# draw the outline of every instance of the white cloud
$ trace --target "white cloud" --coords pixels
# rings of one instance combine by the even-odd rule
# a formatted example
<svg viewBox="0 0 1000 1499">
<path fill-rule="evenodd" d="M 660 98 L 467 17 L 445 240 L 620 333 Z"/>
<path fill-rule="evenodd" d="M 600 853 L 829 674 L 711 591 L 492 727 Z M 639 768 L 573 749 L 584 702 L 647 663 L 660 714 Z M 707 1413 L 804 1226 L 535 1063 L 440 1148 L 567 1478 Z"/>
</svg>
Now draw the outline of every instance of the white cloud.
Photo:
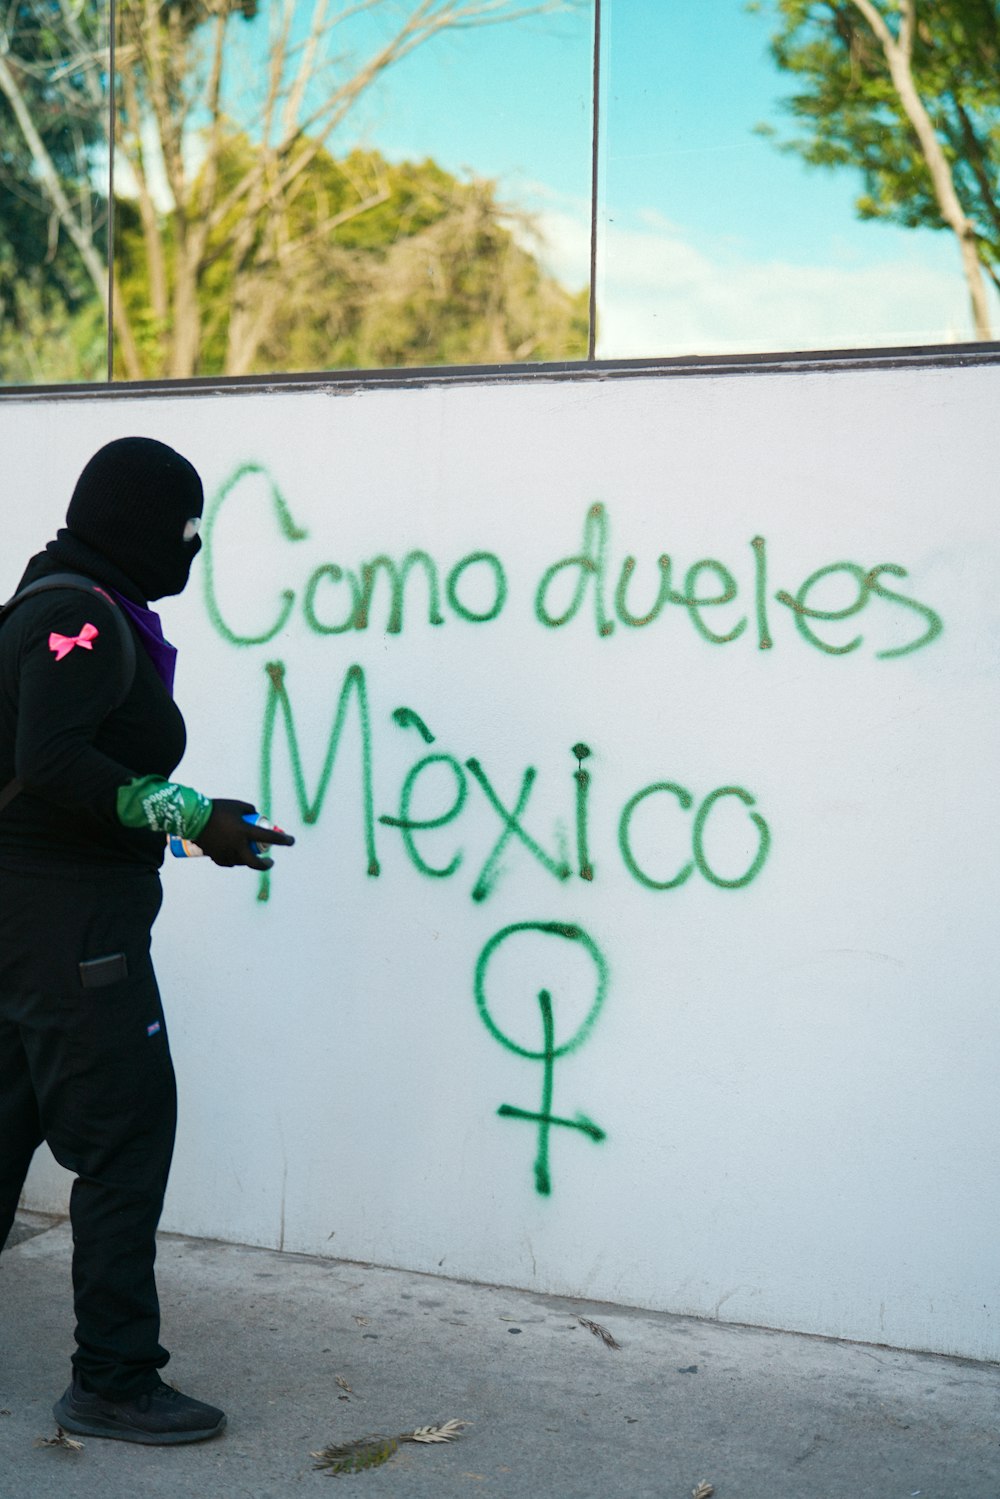
<svg viewBox="0 0 1000 1499">
<path fill-rule="evenodd" d="M 756 262 L 734 254 L 732 244 L 720 245 L 716 256 L 692 245 L 677 227 L 648 213 L 638 229 L 609 224 L 602 233 L 598 266 L 598 356 L 611 358 L 905 345 L 966 340 L 972 337 L 967 295 L 955 253 L 955 274 L 921 263 L 917 256 L 865 265 Z M 545 266 L 569 288 L 586 284 L 589 264 L 589 226 L 582 214 L 562 207 L 542 208 L 539 217 Z M 997 300 L 995 324 L 1000 328 L 1000 304 Z"/>
</svg>

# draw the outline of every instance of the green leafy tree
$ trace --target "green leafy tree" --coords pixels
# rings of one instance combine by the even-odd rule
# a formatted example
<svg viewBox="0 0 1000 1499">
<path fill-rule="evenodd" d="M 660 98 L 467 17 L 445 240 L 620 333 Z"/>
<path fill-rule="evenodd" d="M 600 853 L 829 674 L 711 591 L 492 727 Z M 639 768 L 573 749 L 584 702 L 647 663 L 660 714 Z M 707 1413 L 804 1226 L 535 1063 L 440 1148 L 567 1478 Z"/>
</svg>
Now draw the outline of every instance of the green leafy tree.
<svg viewBox="0 0 1000 1499">
<path fill-rule="evenodd" d="M 0 379 L 6 382 L 93 378 L 106 371 L 107 199 L 95 186 L 95 153 L 107 144 L 106 47 L 103 7 L 66 0 L 8 0 L 0 12 Z"/>
<path fill-rule="evenodd" d="M 364 282 L 350 226 L 372 218 L 371 244 L 385 234 L 386 215 L 405 207 L 403 185 L 374 155 L 333 166 L 328 143 L 360 99 L 388 69 L 447 31 L 502 23 L 572 4 L 575 0 L 407 0 L 359 0 L 334 10 L 320 0 L 192 0 L 120 0 L 117 147 L 132 169 L 141 237 L 123 238 L 121 272 L 132 288 L 124 323 L 115 322 L 117 366 L 129 377 L 144 374 L 183 377 L 215 370 L 241 375 L 259 369 L 266 348 L 272 361 L 279 356 L 274 304 L 281 302 L 286 323 L 284 348 L 305 347 L 309 334 L 295 334 L 286 319 L 297 294 L 302 317 L 316 320 L 354 280 Z M 235 37 L 264 25 L 267 29 L 267 73 L 251 78 L 240 72 Z M 392 235 L 410 241 L 419 217 L 397 221 Z M 323 263 L 342 271 L 323 288 L 316 276 Z M 133 291 L 143 279 L 149 296 L 145 310 L 138 309 Z M 349 314 L 342 349 L 359 337 Z M 441 195 L 431 217 L 442 219 Z M 310 292 L 285 295 L 293 284 Z M 353 29 L 361 17 L 369 29 Z"/>
<path fill-rule="evenodd" d="M 587 287 L 572 295 L 545 273 L 523 242 L 534 230 L 530 215 L 507 216 L 495 201 L 493 184 L 480 180 L 460 184 L 426 162 L 419 172 L 444 178 L 437 186 L 439 212 L 431 222 L 408 235 L 387 241 L 368 268 L 369 291 L 359 302 L 346 346 L 337 350 L 338 363 L 364 366 L 504 363 L 525 360 L 585 359 L 588 346 L 589 295 Z"/>
<path fill-rule="evenodd" d="M 241 322 L 241 344 L 232 338 L 234 227 L 224 221 L 207 247 L 207 269 L 199 284 L 200 374 L 231 373 L 235 347 L 241 372 L 466 363 L 502 363 L 522 359 L 572 359 L 586 356 L 588 328 L 586 290 L 574 296 L 545 274 L 525 243 L 533 230 L 529 218 L 503 212 L 488 181 L 461 182 L 432 162 L 389 164 L 377 153 L 356 150 L 340 161 L 321 151 L 289 200 L 282 220 L 262 210 L 254 230 L 261 290 L 252 319 Z M 133 204 L 119 208 L 118 276 L 140 356 L 154 368 L 161 354 L 160 329 L 151 319 L 145 227 Z M 220 183 L 238 181 L 254 154 L 245 136 L 230 140 L 219 156 Z M 295 275 L 286 275 L 286 262 L 294 262 Z"/>
<path fill-rule="evenodd" d="M 21 379 L 24 370 L 43 369 L 57 314 L 70 320 L 59 341 L 89 368 L 98 357 L 93 308 L 112 316 L 115 372 L 128 378 L 251 372 L 292 346 L 316 350 L 316 340 L 293 327 L 293 305 L 306 320 L 342 293 L 350 299 L 337 349 L 418 349 L 428 358 L 452 357 L 440 349 L 479 346 L 484 340 L 455 332 L 463 294 L 472 307 L 473 271 L 449 266 L 450 288 L 433 309 L 449 332 L 438 348 L 400 288 L 411 261 L 391 248 L 451 219 L 457 236 L 482 185 L 425 183 L 411 205 L 400 177 L 373 156 L 333 165 L 328 143 L 362 97 L 387 70 L 446 32 L 505 23 L 590 2 L 581 0 L 355 0 L 335 6 L 328 0 L 116 0 L 116 259 L 109 293 L 106 201 L 94 190 L 107 154 L 109 56 L 106 0 L 5 0 L 0 10 L 0 169 L 11 205 L 0 228 L 0 377 Z M 542 276 L 488 192 L 489 233 L 477 242 L 502 254 L 511 301 L 503 317 L 493 316 L 492 347 L 546 349 L 565 342 L 565 294 Z M 385 284 L 409 307 L 410 336 L 362 317 L 362 302 Z M 348 230 L 378 209 L 403 202 L 407 214 L 387 237 L 385 216 L 373 220 L 367 249 Z M 335 264 L 344 272 L 324 289 L 317 277 Z M 240 41 L 263 31 L 260 46 L 241 55 Z M 296 289 L 302 284 L 321 301 L 310 306 Z M 306 363 L 330 364 L 314 352 Z"/>
<path fill-rule="evenodd" d="M 1000 290 L 1000 0 L 817 0 L 770 0 L 749 7 L 769 14 L 776 23 L 770 47 L 777 66 L 794 77 L 798 89 L 785 104 L 800 131 L 784 145 L 815 165 L 860 169 L 865 187 L 856 204 L 860 217 L 951 231 L 958 243 L 977 339 L 991 338 L 988 282 Z"/>
</svg>

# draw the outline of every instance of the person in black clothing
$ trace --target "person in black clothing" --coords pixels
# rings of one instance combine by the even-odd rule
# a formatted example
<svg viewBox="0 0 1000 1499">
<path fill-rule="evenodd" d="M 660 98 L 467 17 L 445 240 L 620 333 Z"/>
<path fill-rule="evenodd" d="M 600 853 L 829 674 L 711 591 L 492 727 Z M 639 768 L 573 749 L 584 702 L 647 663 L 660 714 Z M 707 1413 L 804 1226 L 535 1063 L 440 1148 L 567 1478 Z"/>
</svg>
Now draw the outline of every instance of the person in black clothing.
<svg viewBox="0 0 1000 1499">
<path fill-rule="evenodd" d="M 159 872 L 168 833 L 190 838 L 219 865 L 269 869 L 253 845 L 293 842 L 286 834 L 249 825 L 250 803 L 209 797 L 169 779 L 185 749 L 185 726 L 172 697 L 174 655 L 148 602 L 183 590 L 197 550 L 203 499 L 200 477 L 188 461 L 163 443 L 132 436 L 104 446 L 85 467 L 72 496 L 65 530 L 28 564 L 18 591 L 48 579 L 60 581 L 19 601 L 0 624 L 0 1246 L 8 1236 L 30 1161 L 41 1140 L 76 1178 L 71 1195 L 76 1345 L 70 1386 L 54 1407 L 55 1419 L 69 1432 L 151 1443 L 189 1442 L 213 1435 L 226 1424 L 223 1412 L 164 1385 L 158 1373 L 170 1357 L 159 1341 L 159 1309 L 154 1276 L 155 1239 L 171 1158 L 176 1120 L 175 1087 L 163 1011 L 150 956 L 150 930 L 161 903 Z"/>
</svg>

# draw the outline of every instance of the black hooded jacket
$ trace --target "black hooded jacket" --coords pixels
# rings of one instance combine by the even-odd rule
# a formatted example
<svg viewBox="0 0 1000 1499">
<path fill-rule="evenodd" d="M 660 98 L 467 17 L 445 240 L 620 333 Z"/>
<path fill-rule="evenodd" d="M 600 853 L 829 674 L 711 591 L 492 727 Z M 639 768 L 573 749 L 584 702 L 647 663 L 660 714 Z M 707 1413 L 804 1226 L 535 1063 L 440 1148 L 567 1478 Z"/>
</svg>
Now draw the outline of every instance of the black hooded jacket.
<svg viewBox="0 0 1000 1499">
<path fill-rule="evenodd" d="M 17 776 L 25 788 L 0 814 L 0 867 L 42 872 L 65 866 L 159 868 L 165 847 L 164 833 L 125 828 L 117 819 L 116 796 L 119 788 L 137 777 L 153 774 L 170 777 L 186 747 L 184 721 L 127 616 L 121 611 L 136 638 L 136 671 L 126 698 L 116 706 L 122 679 L 122 642 L 112 611 L 119 606 L 74 589 L 48 591 L 19 605 L 0 628 L 0 788 Z M 142 605 L 136 587 L 117 567 L 76 537 L 64 532 L 29 564 L 18 588 L 52 573 L 74 570 Z"/>
</svg>

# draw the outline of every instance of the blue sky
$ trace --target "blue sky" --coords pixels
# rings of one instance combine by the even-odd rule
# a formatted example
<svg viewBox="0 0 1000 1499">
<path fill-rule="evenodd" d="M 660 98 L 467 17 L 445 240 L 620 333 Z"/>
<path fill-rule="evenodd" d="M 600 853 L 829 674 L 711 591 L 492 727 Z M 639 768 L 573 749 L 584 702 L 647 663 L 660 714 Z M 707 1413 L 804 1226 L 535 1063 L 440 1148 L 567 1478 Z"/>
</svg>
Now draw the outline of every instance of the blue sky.
<svg viewBox="0 0 1000 1499">
<path fill-rule="evenodd" d="M 972 336 L 957 251 L 949 234 L 858 222 L 852 205 L 861 181 L 855 173 L 814 170 L 753 133 L 756 123 L 784 124 L 779 102 L 790 86 L 768 56 L 768 14 L 750 15 L 743 0 L 603 0 L 598 353 L 613 356 L 944 341 Z M 544 237 L 543 259 L 567 286 L 580 287 L 588 277 L 594 8 L 583 0 L 565 12 L 439 35 L 385 74 L 346 121 L 333 149 L 362 141 L 395 159 L 430 156 L 449 170 L 495 177 L 502 200 L 533 210 Z M 342 41 L 363 55 L 410 6 L 409 0 L 387 0 L 341 32 Z M 258 20 L 244 32 L 258 44 L 264 33 Z M 302 18 L 311 13 L 312 0 L 297 0 Z"/>
</svg>

